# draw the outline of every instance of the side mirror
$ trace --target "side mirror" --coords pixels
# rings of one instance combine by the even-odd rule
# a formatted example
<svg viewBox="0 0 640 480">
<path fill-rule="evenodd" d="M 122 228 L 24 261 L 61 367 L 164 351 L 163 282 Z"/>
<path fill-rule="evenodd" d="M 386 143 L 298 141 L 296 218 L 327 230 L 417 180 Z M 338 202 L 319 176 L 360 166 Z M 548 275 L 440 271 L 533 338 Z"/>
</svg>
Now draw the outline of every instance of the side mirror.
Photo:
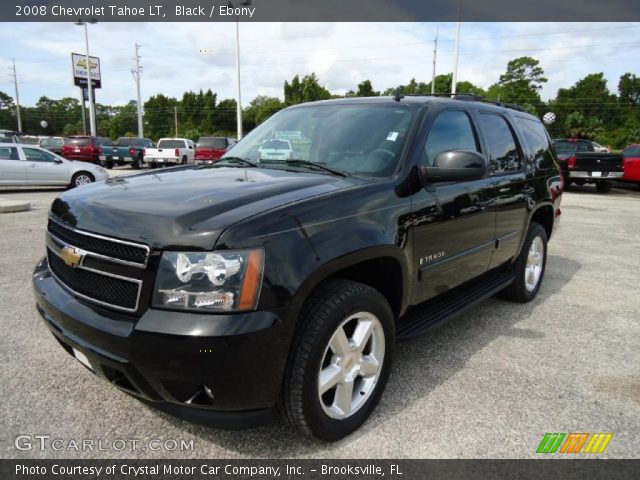
<svg viewBox="0 0 640 480">
<path fill-rule="evenodd" d="M 423 185 L 438 182 L 468 181 L 481 179 L 486 177 L 488 173 L 488 162 L 484 155 L 474 151 L 458 150 L 442 152 L 436 156 L 433 167 L 421 166 L 419 169 L 420 180 Z"/>
</svg>

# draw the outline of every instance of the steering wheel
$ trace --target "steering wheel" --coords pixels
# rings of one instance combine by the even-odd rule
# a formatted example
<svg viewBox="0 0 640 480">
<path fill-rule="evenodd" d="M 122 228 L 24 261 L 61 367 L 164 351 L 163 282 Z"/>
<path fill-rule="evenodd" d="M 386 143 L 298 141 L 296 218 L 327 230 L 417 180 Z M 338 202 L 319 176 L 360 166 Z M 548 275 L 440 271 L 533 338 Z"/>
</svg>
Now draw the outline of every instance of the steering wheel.
<svg viewBox="0 0 640 480">
<path fill-rule="evenodd" d="M 389 150 L 382 148 L 378 148 L 370 152 L 370 155 L 377 155 L 378 153 L 382 153 L 390 156 L 392 161 L 394 159 L 395 159 L 396 154 L 393 152 Z"/>
</svg>

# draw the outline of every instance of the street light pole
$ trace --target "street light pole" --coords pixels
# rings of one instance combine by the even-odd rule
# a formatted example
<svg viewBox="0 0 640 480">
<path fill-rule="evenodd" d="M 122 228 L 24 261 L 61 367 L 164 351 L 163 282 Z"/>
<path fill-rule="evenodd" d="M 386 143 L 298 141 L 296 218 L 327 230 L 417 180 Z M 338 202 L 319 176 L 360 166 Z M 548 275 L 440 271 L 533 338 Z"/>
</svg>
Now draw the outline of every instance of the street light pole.
<svg viewBox="0 0 640 480">
<path fill-rule="evenodd" d="M 143 128 L 142 107 L 141 100 L 140 81 L 141 67 L 139 61 L 140 60 L 139 49 L 140 46 L 136 42 L 135 47 L 135 56 L 136 66 L 134 76 L 135 76 L 137 91 L 137 109 L 138 131 L 138 137 L 143 139 L 144 135 Z"/>
<path fill-rule="evenodd" d="M 95 112 L 94 99 L 91 76 L 90 73 L 89 46 L 88 33 L 87 22 L 79 20 L 81 21 L 76 22 L 76 25 L 84 26 L 85 34 L 86 58 L 87 81 L 89 108 L 90 132 L 91 136 L 97 136 L 96 129 L 96 123 Z M 90 23 L 96 23 L 96 20 L 91 20 Z"/>
<path fill-rule="evenodd" d="M 455 60 L 452 77 L 452 82 L 451 91 L 452 95 L 456 95 L 457 83 L 457 78 L 459 58 L 460 42 L 460 25 L 462 4 L 462 0 L 459 0 L 458 7 L 458 13 L 457 32 L 456 41 Z"/>
<path fill-rule="evenodd" d="M 241 85 L 240 62 L 240 52 L 239 29 L 239 23 L 237 15 L 236 18 L 236 55 L 237 77 L 237 140 L 240 141 L 243 135 L 242 122 L 242 114 L 241 91 Z"/>
<path fill-rule="evenodd" d="M 15 62 L 15 57 L 13 60 L 12 74 L 14 81 L 15 92 L 16 100 L 15 105 L 16 103 L 16 110 L 18 129 L 19 132 L 22 132 L 22 125 L 20 107 L 19 94 L 17 76 Z"/>
</svg>

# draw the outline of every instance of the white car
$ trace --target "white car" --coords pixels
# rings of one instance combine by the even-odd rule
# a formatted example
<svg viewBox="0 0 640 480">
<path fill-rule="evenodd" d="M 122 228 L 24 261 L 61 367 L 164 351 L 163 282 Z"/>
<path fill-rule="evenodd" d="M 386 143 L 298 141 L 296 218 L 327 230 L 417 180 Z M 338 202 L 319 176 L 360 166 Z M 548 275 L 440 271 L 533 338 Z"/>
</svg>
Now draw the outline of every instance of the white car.
<svg viewBox="0 0 640 480">
<path fill-rule="evenodd" d="M 68 160 L 38 146 L 12 143 L 0 143 L 0 186 L 19 186 L 23 185 L 54 186 L 58 185 L 63 186 L 76 187 L 95 182 L 104 180 L 108 178 L 108 172 L 100 166 L 84 162 Z"/>
<path fill-rule="evenodd" d="M 603 146 L 595 142 L 591 142 L 594 149 L 594 152 L 601 153 L 609 153 L 611 148 Z"/>
<path fill-rule="evenodd" d="M 285 160 L 293 158 L 293 149 L 289 140 L 271 139 L 263 143 L 259 148 L 259 159 L 264 160 Z"/>
</svg>

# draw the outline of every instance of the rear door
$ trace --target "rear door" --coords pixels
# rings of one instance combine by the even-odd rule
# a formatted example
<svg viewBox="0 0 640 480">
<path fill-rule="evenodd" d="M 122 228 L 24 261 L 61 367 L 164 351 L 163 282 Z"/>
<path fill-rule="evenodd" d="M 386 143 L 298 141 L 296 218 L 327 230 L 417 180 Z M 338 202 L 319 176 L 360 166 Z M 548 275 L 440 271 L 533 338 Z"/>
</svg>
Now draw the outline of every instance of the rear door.
<svg viewBox="0 0 640 480">
<path fill-rule="evenodd" d="M 70 182 L 69 173 L 66 164 L 57 161 L 54 155 L 49 152 L 39 149 L 27 147 L 23 147 L 23 152 L 26 159 L 27 169 L 27 179 L 29 184 L 38 185 L 65 185 Z"/>
<path fill-rule="evenodd" d="M 27 163 L 23 160 L 20 159 L 18 148 L 15 146 L 0 146 L 0 185 L 23 185 L 27 183 Z"/>
<path fill-rule="evenodd" d="M 486 178 L 478 180 L 459 182 L 433 183 L 428 189 L 422 189 L 412 197 L 414 216 L 414 250 L 419 271 L 419 280 L 415 300 L 420 302 L 453 288 L 483 273 L 488 269 L 495 242 L 495 219 L 493 178 Z M 438 153 L 454 150 L 482 151 L 476 130 L 468 111 L 461 109 L 446 109 L 437 113 L 431 125 L 427 127 L 428 133 L 422 147 L 421 160 L 422 165 L 432 165 Z"/>
<path fill-rule="evenodd" d="M 495 182 L 496 194 L 495 202 L 496 220 L 496 243 L 492 258 L 490 267 L 494 268 L 506 262 L 515 256 L 525 233 L 525 226 L 528 219 L 528 206 L 534 195 L 532 172 L 527 172 L 523 151 L 517 136 L 508 116 L 499 112 L 480 110 L 477 114 L 478 121 L 483 141 L 489 162 L 491 175 Z"/>
</svg>

